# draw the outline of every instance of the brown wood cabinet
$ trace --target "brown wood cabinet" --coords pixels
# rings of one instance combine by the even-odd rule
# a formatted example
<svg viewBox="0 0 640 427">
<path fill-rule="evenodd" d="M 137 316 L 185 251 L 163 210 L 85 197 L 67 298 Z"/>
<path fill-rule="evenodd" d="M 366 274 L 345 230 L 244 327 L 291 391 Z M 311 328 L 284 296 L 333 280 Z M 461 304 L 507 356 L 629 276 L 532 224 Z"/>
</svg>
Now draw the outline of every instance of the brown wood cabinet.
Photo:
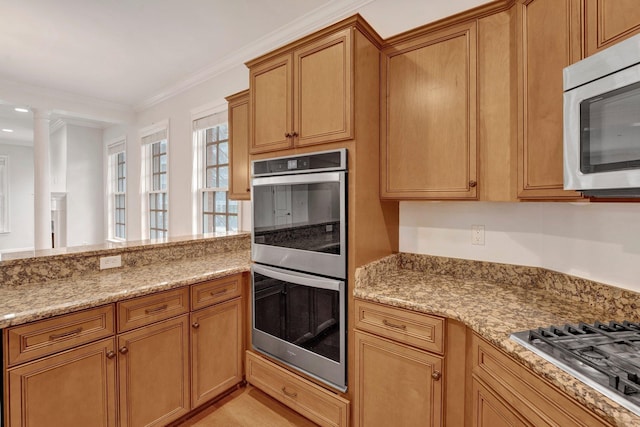
<svg viewBox="0 0 640 427">
<path fill-rule="evenodd" d="M 477 199 L 477 75 L 476 20 L 435 31 L 424 33 L 420 29 L 388 41 L 383 53 L 381 112 L 381 156 L 382 160 L 381 197 L 387 199 Z"/>
<path fill-rule="evenodd" d="M 640 8 L 637 0 L 586 0 L 585 5 L 585 36 L 586 56 L 591 55 L 616 43 L 632 36 L 640 32 Z"/>
<path fill-rule="evenodd" d="M 242 301 L 239 297 L 235 299 L 206 308 L 191 313 L 191 368 L 192 372 L 191 393 L 192 408 L 196 407 L 229 389 L 243 380 L 242 349 L 243 330 L 242 311 Z"/>
<path fill-rule="evenodd" d="M 181 316 L 142 327 L 118 336 L 118 354 L 120 421 L 120 427 L 162 426 L 184 415 L 190 411 L 189 352 L 189 315 Z"/>
<path fill-rule="evenodd" d="M 523 426 L 521 425 L 574 427 L 585 426 L 594 427 L 611 425 L 567 396 L 561 391 L 530 371 L 521 364 L 515 361 L 479 336 L 473 334 L 471 341 L 473 388 L 473 426 Z"/>
<path fill-rule="evenodd" d="M 353 101 L 355 49 L 353 31 L 360 18 L 356 16 L 277 51 L 247 63 L 250 70 L 250 100 L 249 105 L 250 153 L 253 154 L 353 139 L 354 105 Z"/>
<path fill-rule="evenodd" d="M 579 193 L 563 190 L 563 68 L 582 58 L 581 40 L 581 0 L 520 0 L 517 5 L 518 85 L 518 198 L 523 199 L 575 199 L 580 197 Z"/>
<path fill-rule="evenodd" d="M 436 355 L 366 333 L 355 331 L 355 341 L 356 391 L 354 401 L 355 412 L 354 417 L 355 425 L 364 427 L 387 426 L 442 426 L 443 380 L 443 358 Z"/>
<path fill-rule="evenodd" d="M 6 377 L 7 405 L 4 410 L 6 425 L 10 426 L 31 427 L 43 427 L 91 426 L 112 427 L 117 425 L 117 404 L 115 344 L 113 338 L 109 338 L 37 360 L 8 370 Z"/>
<path fill-rule="evenodd" d="M 250 172 L 249 149 L 249 91 L 247 90 L 226 97 L 228 108 L 229 148 L 230 182 L 228 196 L 230 200 L 250 200 Z"/>
<path fill-rule="evenodd" d="M 510 406 L 488 389 L 477 379 L 472 380 L 473 412 L 472 427 L 523 427 L 527 425 Z"/>
</svg>

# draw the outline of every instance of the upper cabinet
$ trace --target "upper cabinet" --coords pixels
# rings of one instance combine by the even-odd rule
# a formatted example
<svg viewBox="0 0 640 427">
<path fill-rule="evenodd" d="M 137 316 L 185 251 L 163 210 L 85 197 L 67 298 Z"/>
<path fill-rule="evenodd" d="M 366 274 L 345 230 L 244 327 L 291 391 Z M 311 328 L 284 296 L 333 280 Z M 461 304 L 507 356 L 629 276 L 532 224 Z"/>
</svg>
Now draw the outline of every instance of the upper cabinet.
<svg viewBox="0 0 640 427">
<path fill-rule="evenodd" d="M 349 139 L 353 139 L 353 28 L 351 26 L 319 35 L 262 57 L 248 63 L 250 70 L 250 137 L 250 153 L 254 154 Z"/>
<path fill-rule="evenodd" d="M 383 50 L 381 116 L 381 156 L 382 160 L 381 197 L 395 199 L 475 199 L 477 195 L 477 90 L 476 86 L 477 72 L 476 20 L 435 32 L 421 33 L 419 29 L 389 41 L 388 46 Z"/>
<path fill-rule="evenodd" d="M 616 43 L 640 32 L 640 5 L 637 0 L 587 0 L 585 14 L 585 36 L 586 56 L 591 55 Z"/>
<path fill-rule="evenodd" d="M 575 199 L 580 197 L 579 193 L 563 190 L 563 68 L 581 59 L 581 0 L 530 0 L 517 3 L 518 92 L 518 199 Z"/>
<path fill-rule="evenodd" d="M 236 94 L 228 96 L 226 99 L 228 103 L 228 115 L 230 166 L 230 175 L 229 198 L 233 200 L 250 200 L 250 180 L 249 143 L 249 91 L 245 90 Z"/>
</svg>

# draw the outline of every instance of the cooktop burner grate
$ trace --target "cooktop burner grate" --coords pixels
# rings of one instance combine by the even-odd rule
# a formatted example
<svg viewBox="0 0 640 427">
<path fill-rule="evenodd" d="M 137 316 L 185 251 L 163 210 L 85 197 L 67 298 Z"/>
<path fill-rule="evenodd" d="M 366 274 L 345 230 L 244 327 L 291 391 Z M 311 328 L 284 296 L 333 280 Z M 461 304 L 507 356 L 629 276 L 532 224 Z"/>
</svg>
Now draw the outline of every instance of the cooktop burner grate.
<svg viewBox="0 0 640 427">
<path fill-rule="evenodd" d="M 511 338 L 542 357 L 636 413 L 640 415 L 640 324 L 628 321 L 620 322 L 612 321 L 608 323 L 596 322 L 592 325 L 584 323 L 575 325 L 567 324 L 561 327 L 551 326 L 512 334 Z"/>
</svg>

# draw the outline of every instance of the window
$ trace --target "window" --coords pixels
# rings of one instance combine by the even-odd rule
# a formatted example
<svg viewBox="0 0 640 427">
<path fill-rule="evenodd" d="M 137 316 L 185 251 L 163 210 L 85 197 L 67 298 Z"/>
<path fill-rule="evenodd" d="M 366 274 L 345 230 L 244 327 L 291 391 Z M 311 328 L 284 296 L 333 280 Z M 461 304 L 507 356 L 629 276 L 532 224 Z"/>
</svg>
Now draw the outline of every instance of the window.
<svg viewBox="0 0 640 427">
<path fill-rule="evenodd" d="M 10 231 L 9 220 L 9 211 L 8 207 L 9 203 L 8 200 L 9 196 L 8 191 L 8 156 L 0 156 L 0 233 L 5 233 Z"/>
<path fill-rule="evenodd" d="M 125 142 L 122 141 L 108 146 L 108 173 L 109 191 L 108 191 L 109 239 L 116 240 L 126 240 L 126 165 Z"/>
<path fill-rule="evenodd" d="M 168 141 L 167 137 L 168 131 L 166 127 L 161 129 L 156 128 L 143 133 L 142 142 L 142 183 L 143 187 L 142 204 L 144 237 L 151 239 L 162 239 L 168 237 Z"/>
<path fill-rule="evenodd" d="M 199 161 L 197 177 L 198 185 L 198 197 L 200 232 L 205 233 L 237 231 L 239 227 L 239 202 L 228 199 L 229 176 L 229 147 L 228 126 L 226 122 L 227 114 L 223 112 L 205 117 L 194 122 L 194 142 L 199 155 Z"/>
</svg>

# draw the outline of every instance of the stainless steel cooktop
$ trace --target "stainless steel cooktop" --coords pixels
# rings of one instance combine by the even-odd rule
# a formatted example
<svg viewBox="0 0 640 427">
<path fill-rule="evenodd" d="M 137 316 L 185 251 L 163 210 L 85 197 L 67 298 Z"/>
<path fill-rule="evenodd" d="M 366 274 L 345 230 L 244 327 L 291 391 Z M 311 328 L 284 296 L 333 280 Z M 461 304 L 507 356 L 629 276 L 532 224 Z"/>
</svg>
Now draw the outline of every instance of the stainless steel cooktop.
<svg viewBox="0 0 640 427">
<path fill-rule="evenodd" d="M 522 345 L 633 412 L 640 415 L 640 324 L 626 321 L 622 322 L 613 322 L 606 323 L 597 322 L 592 325 L 581 323 L 577 325 L 552 326 L 514 333 L 510 338 Z"/>
</svg>

